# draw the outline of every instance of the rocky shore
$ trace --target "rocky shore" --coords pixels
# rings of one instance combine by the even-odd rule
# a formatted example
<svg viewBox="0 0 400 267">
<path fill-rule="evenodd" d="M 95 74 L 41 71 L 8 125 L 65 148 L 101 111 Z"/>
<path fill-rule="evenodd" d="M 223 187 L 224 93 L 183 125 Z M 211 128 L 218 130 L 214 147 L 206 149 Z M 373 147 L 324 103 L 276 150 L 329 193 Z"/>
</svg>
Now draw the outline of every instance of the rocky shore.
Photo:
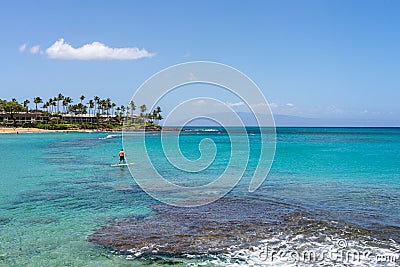
<svg viewBox="0 0 400 267">
<path fill-rule="evenodd" d="M 270 238 L 278 231 L 282 231 L 286 228 L 306 229 L 311 222 L 302 214 L 280 204 L 271 205 L 267 202 L 250 199 L 242 199 L 226 197 L 206 206 L 191 208 L 184 208 L 174 207 L 163 204 L 152 205 L 152 209 L 156 212 L 154 216 L 147 217 L 119 219 L 108 225 L 98 228 L 93 234 L 88 237 L 88 241 L 120 252 L 138 255 L 147 255 L 152 254 L 181 256 L 188 255 L 205 255 L 226 253 L 233 249 L 247 248 L 258 244 L 261 240 Z"/>
</svg>

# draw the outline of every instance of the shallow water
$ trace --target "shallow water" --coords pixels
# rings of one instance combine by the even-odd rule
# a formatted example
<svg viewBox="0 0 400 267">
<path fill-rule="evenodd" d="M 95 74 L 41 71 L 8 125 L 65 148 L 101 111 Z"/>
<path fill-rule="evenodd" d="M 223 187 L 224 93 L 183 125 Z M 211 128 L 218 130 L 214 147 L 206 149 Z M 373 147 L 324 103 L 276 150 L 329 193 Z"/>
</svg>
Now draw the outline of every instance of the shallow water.
<svg viewBox="0 0 400 267">
<path fill-rule="evenodd" d="M 245 190 L 256 165 L 251 158 L 245 176 L 229 197 L 254 201 L 258 206 L 267 205 L 277 213 L 284 213 L 294 220 L 308 219 L 316 223 L 306 231 L 301 231 L 300 224 L 285 226 L 284 230 L 277 228 L 268 235 L 260 236 L 259 242 L 252 243 L 253 249 L 238 246 L 230 252 L 210 255 L 156 255 L 143 257 L 117 252 L 90 242 L 86 239 L 101 226 L 111 225 L 119 220 L 156 218 L 157 210 L 151 205 L 160 204 L 141 191 L 132 178 L 127 168 L 113 168 L 109 165 L 118 162 L 118 152 L 121 147 L 121 135 L 102 133 L 45 133 L 10 135 L 0 135 L 1 165 L 0 183 L 0 266 L 97 266 L 156 265 L 202 263 L 208 265 L 287 264 L 282 251 L 303 251 L 301 246 L 316 250 L 331 249 L 341 237 L 358 250 L 371 250 L 377 255 L 393 256 L 393 265 L 399 264 L 400 210 L 400 129 L 304 128 L 279 128 L 277 136 L 277 150 L 271 172 L 261 188 L 251 194 Z M 215 165 L 203 173 L 194 175 L 189 182 L 203 184 L 218 176 L 230 150 L 224 133 L 208 131 L 183 133 L 182 144 L 183 155 L 195 160 L 199 155 L 198 141 L 206 137 L 216 141 L 219 154 L 215 160 Z M 156 165 L 172 182 L 185 183 L 178 170 L 170 168 L 167 161 L 160 156 Z M 258 154 L 257 132 L 250 129 L 251 157 Z M 281 248 L 281 257 L 265 258 L 265 246 L 274 249 Z M 157 153 L 158 134 L 152 134 L 148 139 L 149 149 Z M 371 260 L 363 263 L 374 265 L 378 263 Z M 216 220 L 217 224 L 223 225 L 223 221 Z M 307 265 L 313 262 L 301 262 Z"/>
</svg>

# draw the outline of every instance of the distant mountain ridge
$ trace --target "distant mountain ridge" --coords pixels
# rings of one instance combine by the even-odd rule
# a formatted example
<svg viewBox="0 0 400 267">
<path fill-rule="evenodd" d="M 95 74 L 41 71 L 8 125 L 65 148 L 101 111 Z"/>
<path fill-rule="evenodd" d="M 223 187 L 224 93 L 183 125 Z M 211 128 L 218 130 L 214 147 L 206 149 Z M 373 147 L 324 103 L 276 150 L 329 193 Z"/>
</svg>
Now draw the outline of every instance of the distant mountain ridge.
<svg viewBox="0 0 400 267">
<path fill-rule="evenodd" d="M 400 127 L 400 119 L 387 119 L 365 118 L 309 118 L 296 116 L 273 114 L 276 127 L 353 127 Z M 247 126 L 258 126 L 254 114 L 243 112 L 237 112 L 238 115 L 246 127 Z M 190 122 L 186 126 L 220 126 L 211 120 L 201 118 Z M 239 126 L 234 123 L 234 120 L 229 120 L 229 115 L 227 114 L 225 118 L 228 118 L 225 120 L 226 126 Z M 170 125 L 173 126 L 178 126 L 183 124 L 188 120 L 184 120 L 174 123 L 177 125 Z M 218 117 L 224 116 L 224 114 L 218 114 Z M 214 118 L 213 113 L 208 116 Z"/>
</svg>

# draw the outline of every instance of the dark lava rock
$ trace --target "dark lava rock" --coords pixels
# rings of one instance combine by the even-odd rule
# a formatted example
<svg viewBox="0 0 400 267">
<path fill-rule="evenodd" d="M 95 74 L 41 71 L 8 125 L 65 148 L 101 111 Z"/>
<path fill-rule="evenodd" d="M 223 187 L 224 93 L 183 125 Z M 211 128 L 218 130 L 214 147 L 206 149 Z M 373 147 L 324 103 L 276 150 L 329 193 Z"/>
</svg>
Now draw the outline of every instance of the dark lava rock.
<svg viewBox="0 0 400 267">
<path fill-rule="evenodd" d="M 205 206 L 190 208 L 180 208 L 162 204 L 152 205 L 156 215 L 151 217 L 122 219 L 115 220 L 112 224 L 101 227 L 93 234 L 88 237 L 89 241 L 121 252 L 130 253 L 174 255 L 194 254 L 198 255 L 223 253 L 233 249 L 237 249 L 256 245 L 261 240 L 269 238 L 278 231 L 285 231 L 285 229 L 294 227 L 305 228 L 312 222 L 305 218 L 304 214 L 294 211 L 293 208 L 280 203 L 274 203 L 253 199 L 226 197 Z M 296 217 L 292 219 L 291 214 Z"/>
<path fill-rule="evenodd" d="M 368 229 L 338 221 L 332 221 L 326 219 L 337 214 L 330 215 L 320 211 L 308 211 L 300 210 L 298 206 L 274 201 L 251 198 L 225 197 L 217 201 L 205 206 L 190 208 L 182 208 L 161 204 L 153 205 L 154 215 L 147 217 L 134 217 L 116 220 L 111 224 L 101 227 L 88 237 L 89 241 L 117 252 L 132 255 L 137 258 L 152 259 L 188 257 L 217 257 L 237 252 L 241 249 L 251 249 L 255 246 L 262 246 L 266 244 L 284 249 L 288 246 L 296 246 L 292 249 L 300 250 L 305 249 L 316 242 L 330 245 L 335 244 L 333 240 L 338 238 L 364 242 L 368 241 L 371 245 L 382 247 L 382 241 L 391 239 L 400 232 L 400 228 L 375 227 L 375 230 Z M 391 241 L 387 243 L 390 247 Z"/>
<path fill-rule="evenodd" d="M 1 218 L 0 216 L 0 225 L 5 225 L 11 222 L 12 220 L 9 218 Z"/>
</svg>

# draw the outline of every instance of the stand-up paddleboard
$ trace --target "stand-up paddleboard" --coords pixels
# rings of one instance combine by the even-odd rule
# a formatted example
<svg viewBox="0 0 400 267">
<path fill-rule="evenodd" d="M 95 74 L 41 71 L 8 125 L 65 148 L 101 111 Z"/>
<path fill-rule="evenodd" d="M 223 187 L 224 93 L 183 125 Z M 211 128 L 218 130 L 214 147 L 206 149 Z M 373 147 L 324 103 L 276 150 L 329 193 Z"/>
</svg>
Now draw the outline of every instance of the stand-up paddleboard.
<svg viewBox="0 0 400 267">
<path fill-rule="evenodd" d="M 115 164 L 110 165 L 113 167 L 120 167 L 129 166 L 135 164 L 132 162 L 131 163 L 127 163 Z"/>
</svg>

